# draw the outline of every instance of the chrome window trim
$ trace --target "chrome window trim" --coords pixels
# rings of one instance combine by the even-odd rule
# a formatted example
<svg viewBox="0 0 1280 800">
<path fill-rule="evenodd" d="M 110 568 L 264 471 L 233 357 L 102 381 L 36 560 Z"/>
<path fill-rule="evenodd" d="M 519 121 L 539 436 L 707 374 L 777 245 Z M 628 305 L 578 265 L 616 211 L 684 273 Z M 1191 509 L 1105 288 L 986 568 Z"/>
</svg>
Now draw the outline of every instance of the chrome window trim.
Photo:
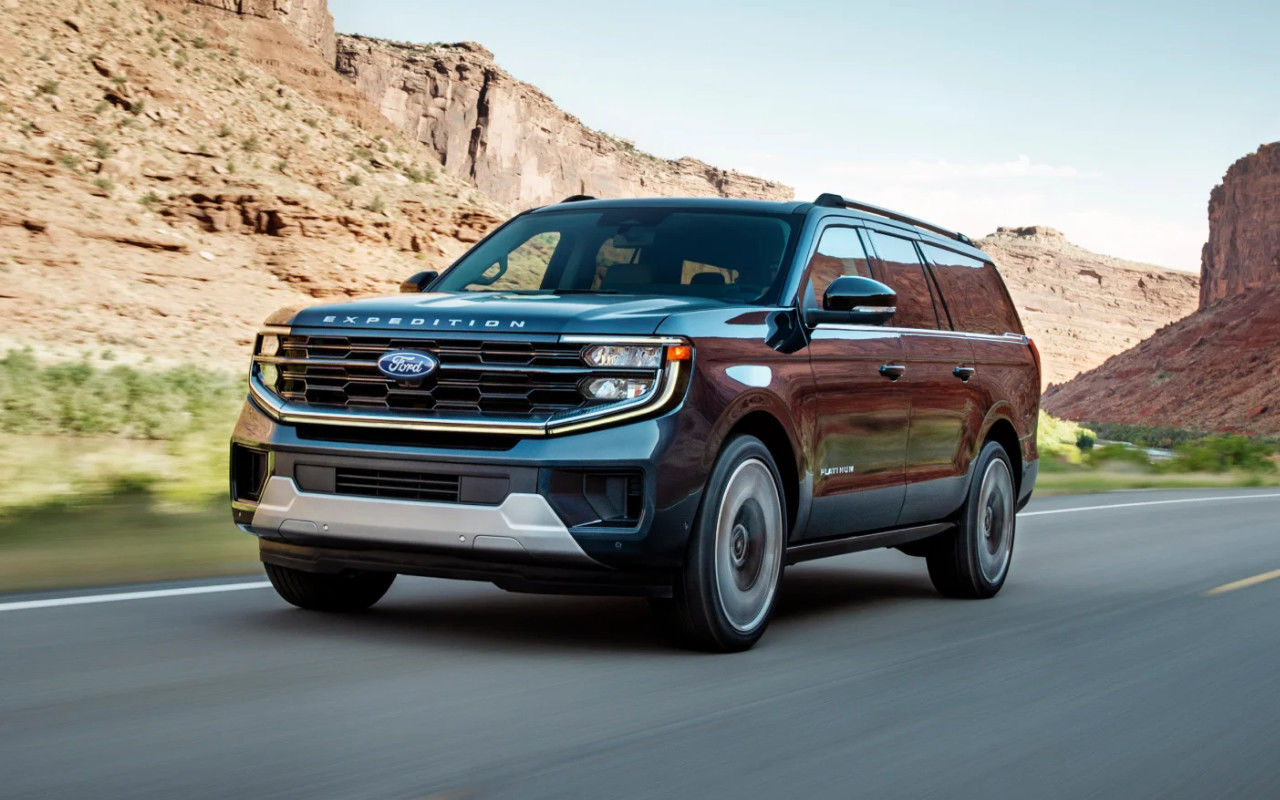
<svg viewBox="0 0 1280 800">
<path fill-rule="evenodd" d="M 1028 339 L 1027 335 L 1008 332 L 1001 334 L 984 334 L 964 331 L 933 329 L 907 328 L 888 326 L 866 325 L 838 323 L 820 323 L 814 327 L 829 330 L 846 330 L 855 332 L 878 331 L 911 335 L 928 335 L 943 336 L 954 338 L 1020 343 L 1025 344 Z"/>
</svg>

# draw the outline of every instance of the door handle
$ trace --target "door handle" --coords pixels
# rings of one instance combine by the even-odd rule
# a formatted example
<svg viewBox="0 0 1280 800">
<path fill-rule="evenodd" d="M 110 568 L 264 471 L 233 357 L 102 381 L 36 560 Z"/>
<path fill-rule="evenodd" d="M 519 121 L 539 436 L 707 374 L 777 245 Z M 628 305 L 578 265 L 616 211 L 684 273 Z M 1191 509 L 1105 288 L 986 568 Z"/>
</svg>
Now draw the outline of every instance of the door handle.
<svg viewBox="0 0 1280 800">
<path fill-rule="evenodd" d="M 953 370 L 953 375 L 958 378 L 963 382 L 967 382 L 972 378 L 976 371 L 974 367 L 958 365 Z"/>
<path fill-rule="evenodd" d="M 897 381 L 905 373 L 906 369 L 905 365 L 888 364 L 880 365 L 879 374 L 891 381 Z"/>
</svg>

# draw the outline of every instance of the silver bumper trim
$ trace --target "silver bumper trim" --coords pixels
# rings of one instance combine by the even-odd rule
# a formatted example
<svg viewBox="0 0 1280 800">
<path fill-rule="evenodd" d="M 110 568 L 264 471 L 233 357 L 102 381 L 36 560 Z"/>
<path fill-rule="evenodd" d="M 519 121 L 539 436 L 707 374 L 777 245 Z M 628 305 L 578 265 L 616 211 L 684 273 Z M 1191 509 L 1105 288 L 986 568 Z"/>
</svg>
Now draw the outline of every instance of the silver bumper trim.
<svg viewBox="0 0 1280 800">
<path fill-rule="evenodd" d="M 251 523 L 251 529 L 320 538 L 330 538 L 379 544 L 428 546 L 495 556 L 525 554 L 544 560 L 564 563 L 600 566 L 583 551 L 542 495 L 514 493 L 498 506 L 424 502 L 302 492 L 289 476 L 272 476 L 267 482 Z"/>
</svg>

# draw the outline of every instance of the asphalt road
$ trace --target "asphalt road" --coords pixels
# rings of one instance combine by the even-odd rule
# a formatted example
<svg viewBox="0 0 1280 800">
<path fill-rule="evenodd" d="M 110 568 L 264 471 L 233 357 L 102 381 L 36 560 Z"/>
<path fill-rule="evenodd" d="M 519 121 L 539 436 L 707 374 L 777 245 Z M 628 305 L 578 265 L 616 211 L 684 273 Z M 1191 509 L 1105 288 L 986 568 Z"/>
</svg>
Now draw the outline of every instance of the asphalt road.
<svg viewBox="0 0 1280 800">
<path fill-rule="evenodd" d="M 746 655 L 712 656 L 671 651 L 654 634 L 644 601 L 514 595 L 486 585 L 401 578 L 374 612 L 339 619 L 293 610 L 260 586 L 219 592 L 153 596 L 70 605 L 31 604 L 51 596 L 0 597 L 0 797 L 607 798 L 1280 797 L 1280 572 L 1280 507 L 1280 493 L 1263 491 L 1128 493 L 1035 501 L 1021 516 L 1011 581 L 994 601 L 953 601 L 933 594 L 922 562 L 890 550 L 858 554 L 789 569 L 778 615 L 760 645 Z"/>
</svg>

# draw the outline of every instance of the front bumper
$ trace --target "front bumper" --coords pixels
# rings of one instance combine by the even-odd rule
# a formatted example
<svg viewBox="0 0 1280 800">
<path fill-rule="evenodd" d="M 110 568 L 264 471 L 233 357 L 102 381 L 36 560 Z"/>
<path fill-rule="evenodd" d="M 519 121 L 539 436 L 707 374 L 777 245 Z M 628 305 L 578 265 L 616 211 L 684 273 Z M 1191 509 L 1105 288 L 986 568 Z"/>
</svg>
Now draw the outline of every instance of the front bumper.
<svg viewBox="0 0 1280 800">
<path fill-rule="evenodd" d="M 440 564 L 482 579 L 507 580 L 506 566 L 519 565 L 523 573 L 561 569 L 592 573 L 591 582 L 633 583 L 637 576 L 668 575 L 680 566 L 702 490 L 704 449 L 679 408 L 656 418 L 568 435 L 533 438 L 459 437 L 433 433 L 410 434 L 324 425 L 293 425 L 274 420 L 250 401 L 245 403 L 232 438 L 233 444 L 263 454 L 264 472 L 257 497 L 245 498 L 242 483 L 233 477 L 232 511 L 239 526 L 263 540 L 263 557 L 287 547 L 305 548 L 316 569 L 361 561 L 360 553 L 377 552 L 382 570 L 441 575 Z M 638 512 L 623 525 L 584 520 L 565 504 L 560 483 L 566 473 L 636 475 L 641 487 Z M 410 469 L 422 474 L 460 476 L 458 495 L 448 501 L 348 494 L 332 482 L 335 469 L 400 474 Z"/>
<path fill-rule="evenodd" d="M 364 545 L 425 548 L 444 551 L 471 552 L 488 557 L 525 557 L 571 564 L 599 565 L 581 549 L 545 498 L 535 493 L 511 493 L 497 506 L 395 500 L 381 498 L 302 492 L 292 477 L 273 475 L 268 479 L 249 525 L 250 530 L 275 532 L 286 538 L 337 540 Z"/>
</svg>

